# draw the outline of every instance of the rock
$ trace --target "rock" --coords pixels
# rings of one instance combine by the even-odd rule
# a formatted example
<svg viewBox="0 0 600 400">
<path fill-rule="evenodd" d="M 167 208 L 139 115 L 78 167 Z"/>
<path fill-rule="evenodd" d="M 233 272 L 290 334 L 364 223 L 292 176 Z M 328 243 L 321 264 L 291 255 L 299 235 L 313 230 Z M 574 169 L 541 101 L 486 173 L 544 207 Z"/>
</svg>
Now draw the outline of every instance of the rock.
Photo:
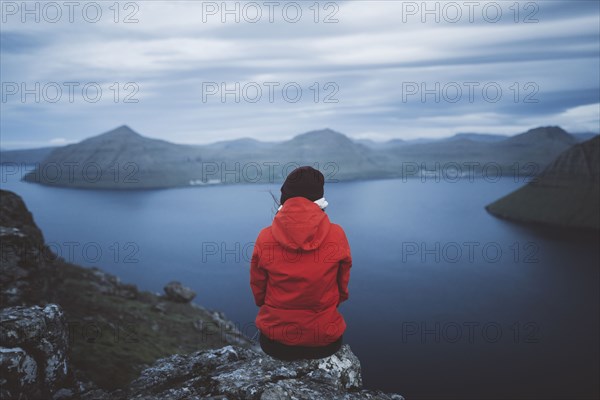
<svg viewBox="0 0 600 400">
<path fill-rule="evenodd" d="M 248 339 L 242 334 L 231 320 L 230 321 L 222 311 L 210 310 L 209 312 L 212 317 L 212 321 L 208 322 L 198 321 L 194 322 L 194 328 L 200 332 L 208 332 L 211 325 L 218 329 L 220 336 L 225 340 L 224 344 L 239 345 L 237 346 L 247 347 Z"/>
<path fill-rule="evenodd" d="M 129 299 L 133 299 L 137 298 L 138 294 L 138 290 L 136 285 L 130 284 L 125 284 L 123 283 L 116 286 L 115 295 Z"/>
<path fill-rule="evenodd" d="M 164 289 L 167 299 L 175 302 L 188 303 L 192 301 L 195 297 L 196 293 L 191 289 L 182 285 L 181 283 L 176 281 L 172 281 L 165 286 Z"/>
<path fill-rule="evenodd" d="M 70 378 L 70 370 L 68 364 L 68 333 L 65 323 L 65 317 L 60 307 L 54 304 L 50 304 L 44 307 L 37 306 L 29 307 L 20 306 L 1 309 L 0 314 L 0 335 L 2 346 L 0 350 L 0 374 L 5 381 L 2 385 L 2 398 L 12 398 L 33 399 L 44 398 L 66 385 Z"/>
<path fill-rule="evenodd" d="M 103 271 L 95 267 L 91 268 L 93 273 L 95 289 L 101 293 L 108 295 L 117 296 L 129 299 L 135 299 L 138 297 L 139 293 L 137 286 L 132 284 L 122 283 L 118 277 Z"/>
<path fill-rule="evenodd" d="M 250 399 L 272 400 L 287 399 L 389 399 L 402 400 L 402 396 L 394 394 L 389 395 L 378 391 L 362 390 L 361 364 L 348 345 L 344 345 L 337 353 L 325 359 L 284 362 L 250 349 L 234 346 L 227 346 L 220 349 L 201 351 L 186 355 L 175 355 L 158 360 L 155 364 L 148 368 L 124 390 L 106 394 L 106 399 L 141 399 L 150 400 L 167 399 L 176 400 L 205 398 Z"/>
<path fill-rule="evenodd" d="M 158 312 L 165 313 L 167 309 L 167 307 L 165 303 L 159 302 L 155 304 L 152 307 L 153 310 Z"/>
<path fill-rule="evenodd" d="M 0 236 L 1 240 L 0 251 L 1 262 L 0 265 L 0 283 L 2 286 L 0 293 L 0 300 L 3 305 L 8 306 L 25 305 L 28 300 L 36 289 L 34 280 L 33 278 L 41 268 L 45 268 L 48 264 L 49 259 L 47 255 L 50 254 L 49 250 L 42 242 L 38 242 L 34 229 L 0 226 Z M 33 236 L 25 232 L 32 232 Z"/>
<path fill-rule="evenodd" d="M 54 393 L 52 400 L 64 400 L 73 398 L 75 394 L 73 389 L 69 389 L 63 388 Z"/>
<path fill-rule="evenodd" d="M 108 400 L 110 399 L 109 394 L 105 391 L 101 389 L 97 389 L 90 390 L 77 397 L 81 400 Z"/>
<path fill-rule="evenodd" d="M 44 242 L 43 235 L 35 223 L 31 214 L 27 209 L 22 199 L 14 193 L 0 189 L 0 303 L 3 307 L 12 306 L 23 306 L 39 303 L 39 294 L 45 290 L 46 282 L 40 278 L 40 273 L 48 270 L 53 264 L 57 257 Z"/>
<path fill-rule="evenodd" d="M 2 347 L 0 350 L 0 368 L 2 378 L 2 382 L 6 381 L 8 383 L 2 385 L 2 398 L 10 398 L 15 396 L 19 393 L 25 392 L 25 390 L 36 383 L 38 371 L 36 361 L 26 352 L 21 347 L 9 348 Z"/>
<path fill-rule="evenodd" d="M 2 213 L 0 213 L 0 226 L 15 228 L 25 236 L 30 237 L 33 242 L 40 244 L 44 243 L 44 241 L 42 233 L 35 223 L 32 215 L 27 208 L 21 197 L 11 191 L 0 190 L 0 209 L 2 209 Z"/>
<path fill-rule="evenodd" d="M 203 332 L 206 330 L 204 322 L 201 320 L 196 320 L 192 322 L 192 325 L 195 330 L 202 333 Z"/>
</svg>

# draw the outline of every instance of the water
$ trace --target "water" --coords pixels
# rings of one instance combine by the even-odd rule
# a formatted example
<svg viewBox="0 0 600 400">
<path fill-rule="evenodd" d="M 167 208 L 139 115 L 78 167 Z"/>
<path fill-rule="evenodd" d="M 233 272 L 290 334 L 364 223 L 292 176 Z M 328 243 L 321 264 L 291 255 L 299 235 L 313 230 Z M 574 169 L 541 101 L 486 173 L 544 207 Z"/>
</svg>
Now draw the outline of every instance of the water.
<svg viewBox="0 0 600 400">
<path fill-rule="evenodd" d="M 400 393 L 411 399 L 456 398 L 490 399 L 509 398 L 598 398 L 599 271 L 598 236 L 529 228 L 499 220 L 487 214 L 483 206 L 522 185 L 509 178 L 497 182 L 475 181 L 450 182 L 386 180 L 328 184 L 326 190 L 331 220 L 345 227 L 354 258 L 350 284 L 350 300 L 340 307 L 349 327 L 344 338 L 361 360 L 365 386 Z M 249 257 L 258 231 L 271 223 L 273 206 L 268 190 L 278 193 L 279 185 L 241 185 L 132 192 L 75 190 L 27 184 L 3 173 L 2 187 L 22 195 L 51 246 L 69 260 L 87 266 L 98 266 L 146 290 L 160 292 L 166 282 L 177 279 L 197 291 L 197 302 L 209 308 L 221 310 L 250 335 L 252 331 L 256 311 L 249 287 Z"/>
</svg>

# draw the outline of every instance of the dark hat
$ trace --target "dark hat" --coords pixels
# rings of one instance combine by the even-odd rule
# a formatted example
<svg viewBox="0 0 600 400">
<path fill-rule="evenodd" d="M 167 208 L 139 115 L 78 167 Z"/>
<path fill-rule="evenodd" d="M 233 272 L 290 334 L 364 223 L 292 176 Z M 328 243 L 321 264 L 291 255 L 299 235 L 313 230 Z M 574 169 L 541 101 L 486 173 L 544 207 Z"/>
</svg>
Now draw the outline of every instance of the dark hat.
<svg viewBox="0 0 600 400">
<path fill-rule="evenodd" d="M 304 166 L 295 169 L 287 177 L 281 188 L 281 193 L 280 204 L 283 205 L 286 200 L 293 197 L 304 197 L 312 201 L 322 198 L 324 194 L 324 177 L 321 172 L 309 166 Z"/>
</svg>

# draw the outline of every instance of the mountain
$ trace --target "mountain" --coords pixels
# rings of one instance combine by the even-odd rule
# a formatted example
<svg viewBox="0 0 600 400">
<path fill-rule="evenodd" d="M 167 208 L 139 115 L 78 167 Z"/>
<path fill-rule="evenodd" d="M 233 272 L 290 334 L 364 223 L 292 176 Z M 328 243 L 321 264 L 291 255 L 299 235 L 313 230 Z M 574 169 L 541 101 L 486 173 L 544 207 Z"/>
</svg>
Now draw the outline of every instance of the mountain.
<svg viewBox="0 0 600 400">
<path fill-rule="evenodd" d="M 289 140 L 278 142 L 262 142 L 249 139 L 244 139 L 199 146 L 206 168 L 216 168 L 218 172 L 207 174 L 207 178 L 217 179 L 222 182 L 233 183 L 243 181 L 258 182 L 270 182 L 283 180 L 287 174 L 297 166 L 304 165 L 310 165 L 322 171 L 327 181 L 358 179 L 365 179 L 376 176 L 382 176 L 373 151 L 367 147 L 355 142 L 344 135 L 331 129 L 323 129 L 300 134 Z"/>
<path fill-rule="evenodd" d="M 599 135 L 598 133 L 588 132 L 584 132 L 582 133 L 574 133 L 572 134 L 579 142 L 583 142 L 593 138 Z"/>
<path fill-rule="evenodd" d="M 371 149 L 378 150 L 387 149 L 405 145 L 410 142 L 408 142 L 402 139 L 397 138 L 386 141 L 376 141 L 368 139 L 359 139 L 355 140 L 356 143 L 363 145 Z"/>
<path fill-rule="evenodd" d="M 219 183 L 268 182 L 281 181 L 295 166 L 310 165 L 321 170 L 328 181 L 419 176 L 458 165 L 464 173 L 480 175 L 491 170 L 493 174 L 534 176 L 562 152 L 577 143 L 577 139 L 558 127 L 540 127 L 512 137 L 504 138 L 497 136 L 474 134 L 459 134 L 445 140 L 425 141 L 404 141 L 397 139 L 381 143 L 353 140 L 341 133 L 328 128 L 300 134 L 289 140 L 278 142 L 263 142 L 249 138 L 245 138 L 202 145 L 182 145 L 144 137 L 125 125 L 74 144 L 53 149 L 33 172 L 27 174 L 24 180 L 50 185 L 105 189 L 139 189 L 173 187 Z"/>
<path fill-rule="evenodd" d="M 494 151 L 489 160 L 504 165 L 511 173 L 516 173 L 520 175 L 534 176 L 541 172 L 544 168 L 563 152 L 577 143 L 577 139 L 558 126 L 548 126 L 531 129 L 524 133 L 510 137 L 504 140 L 494 144 Z"/>
<path fill-rule="evenodd" d="M 595 229 L 600 231 L 600 135 L 592 139 L 575 145 L 563 153 L 546 168 L 537 178 L 518 190 L 492 203 L 486 207 L 487 211 L 498 217 L 517 221 L 538 223 L 563 227 Z"/>
<path fill-rule="evenodd" d="M 482 142 L 489 143 L 498 142 L 508 138 L 508 135 L 490 134 L 468 133 L 458 133 L 450 138 L 442 139 L 449 141 L 465 139 L 475 142 Z"/>
<path fill-rule="evenodd" d="M 146 138 L 125 125 L 79 142 L 55 149 L 44 159 L 39 168 L 25 176 L 26 181 L 41 183 L 50 185 L 89 188 L 153 188 L 188 185 L 200 163 L 200 152 L 192 146 L 180 145 L 161 140 Z"/>
<path fill-rule="evenodd" d="M 415 168 L 435 174 L 444 174 L 448 169 L 459 167 L 459 172 L 466 173 L 504 175 L 508 176 L 523 175 L 532 176 L 538 173 L 562 152 L 578 142 L 574 137 L 558 127 L 539 127 L 515 136 L 504 138 L 497 137 L 493 140 L 481 140 L 481 135 L 456 135 L 450 139 L 427 142 L 411 143 L 399 147 L 382 150 L 382 158 L 385 158 L 388 168 L 398 171 L 415 171 Z M 418 172 L 412 176 L 419 176 Z"/>
<path fill-rule="evenodd" d="M 354 141 L 357 143 L 371 148 L 378 147 L 384 144 L 386 142 L 381 142 L 370 139 L 355 139 Z"/>
<path fill-rule="evenodd" d="M 230 151 L 268 148 L 272 147 L 275 143 L 261 141 L 251 138 L 240 138 L 238 139 L 228 140 L 224 141 L 220 141 L 206 145 L 200 145 L 199 147 L 206 149 L 213 149 L 223 151 L 223 150 Z"/>
<path fill-rule="evenodd" d="M 333 180 L 366 179 L 383 176 L 385 172 L 378 163 L 377 152 L 362 144 L 355 142 L 343 134 L 330 129 L 325 129 L 305 133 L 296 136 L 290 140 L 280 143 L 273 148 L 273 152 L 268 156 L 273 160 L 280 162 L 284 165 L 288 164 L 291 168 L 295 165 L 310 165 L 321 170 L 325 176 L 326 180 Z M 282 177 L 291 171 L 283 171 Z"/>
<path fill-rule="evenodd" d="M 522 145 L 530 145 L 534 144 L 538 145 L 542 144 L 546 145 L 547 144 L 554 145 L 558 143 L 562 143 L 568 146 L 575 144 L 577 141 L 574 137 L 558 126 L 547 126 L 545 127 L 540 127 L 528 130 L 527 132 L 510 137 L 503 141 L 504 144 L 517 146 Z"/>
<path fill-rule="evenodd" d="M 43 147 L 41 148 L 28 149 L 10 150 L 4 150 L 0 151 L 0 164 L 35 164 L 39 163 L 45 159 L 51 152 L 59 147 Z"/>
<path fill-rule="evenodd" d="M 459 141 L 465 139 L 474 142 L 478 142 L 491 143 L 500 141 L 508 138 L 509 136 L 505 135 L 491 134 L 467 133 L 458 133 L 450 137 L 438 138 L 422 138 L 407 140 L 397 138 L 386 141 L 376 141 L 368 139 L 360 139 L 354 140 L 358 143 L 374 149 L 381 149 L 399 146 L 440 142 Z"/>
<path fill-rule="evenodd" d="M 444 139 L 442 138 L 437 138 L 425 137 L 421 137 L 423 138 L 418 138 L 406 140 L 405 142 L 409 144 L 420 144 L 436 142 Z"/>
</svg>

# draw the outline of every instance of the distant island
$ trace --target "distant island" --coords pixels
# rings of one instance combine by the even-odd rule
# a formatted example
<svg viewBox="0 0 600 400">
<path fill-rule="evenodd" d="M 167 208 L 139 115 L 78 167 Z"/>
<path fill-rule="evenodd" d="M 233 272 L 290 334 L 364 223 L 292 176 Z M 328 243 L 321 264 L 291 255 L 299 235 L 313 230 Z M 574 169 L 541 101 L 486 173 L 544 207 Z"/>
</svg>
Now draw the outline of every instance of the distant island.
<svg viewBox="0 0 600 400">
<path fill-rule="evenodd" d="M 238 183 L 279 182 L 297 165 L 311 165 L 322 171 L 328 182 L 371 179 L 398 178 L 443 178 L 517 176 L 534 177 L 560 154 L 590 135 L 573 135 L 556 126 L 541 127 L 513 136 L 491 135 L 472 133 L 458 134 L 450 138 L 407 141 L 397 139 L 386 142 L 376 142 L 368 140 L 353 140 L 343 134 L 330 129 L 312 131 L 281 142 L 264 142 L 249 138 L 226 141 L 205 145 L 183 145 L 145 137 L 124 125 L 105 133 L 84 140 L 78 143 L 52 148 L 5 151 L 0 152 L 1 164 L 34 164 L 23 177 L 25 181 L 55 186 L 94 189 L 143 189 Z"/>
</svg>

